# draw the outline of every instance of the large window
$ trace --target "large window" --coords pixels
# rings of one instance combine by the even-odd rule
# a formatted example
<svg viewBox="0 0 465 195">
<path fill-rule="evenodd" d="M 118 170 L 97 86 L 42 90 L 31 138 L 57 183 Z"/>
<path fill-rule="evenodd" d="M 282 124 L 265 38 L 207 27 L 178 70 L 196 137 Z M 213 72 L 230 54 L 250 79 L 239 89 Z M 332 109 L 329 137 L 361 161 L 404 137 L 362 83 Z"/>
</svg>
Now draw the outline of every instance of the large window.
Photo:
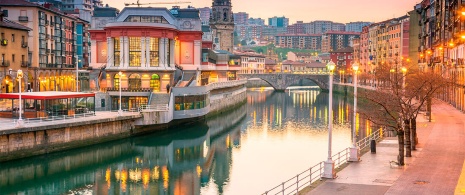
<svg viewBox="0 0 465 195">
<path fill-rule="evenodd" d="M 150 65 L 151 67 L 155 67 L 159 66 L 159 39 L 157 38 L 150 38 Z"/>
<path fill-rule="evenodd" d="M 114 81 L 114 86 L 113 84 L 114 88 L 119 89 L 120 85 L 120 78 L 119 74 L 115 74 L 113 81 Z"/>
<path fill-rule="evenodd" d="M 129 37 L 129 66 L 136 67 L 140 67 L 141 65 L 141 41 L 140 37 Z"/>
<path fill-rule="evenodd" d="M 155 23 L 159 23 L 168 24 L 168 21 L 162 16 L 129 16 L 123 21 L 126 22 L 138 22 Z"/>
<path fill-rule="evenodd" d="M 176 96 L 175 99 L 175 111 L 185 110 L 200 109 L 204 108 L 208 105 L 208 101 L 209 101 L 208 95 L 204 94 L 202 95 L 198 95 L 180 96 Z"/>
<path fill-rule="evenodd" d="M 151 77 L 150 83 L 150 87 L 153 91 L 158 92 L 156 91 L 160 91 L 160 78 L 158 74 L 153 74 Z"/>
<path fill-rule="evenodd" d="M 136 89 L 140 89 L 141 87 L 141 78 L 139 74 L 131 74 L 129 77 L 129 84 L 128 88 L 132 90 Z"/>
<path fill-rule="evenodd" d="M 115 38 L 113 39 L 114 45 L 114 66 L 120 66 L 120 48 L 121 50 L 120 44 L 120 40 L 119 38 Z"/>
</svg>

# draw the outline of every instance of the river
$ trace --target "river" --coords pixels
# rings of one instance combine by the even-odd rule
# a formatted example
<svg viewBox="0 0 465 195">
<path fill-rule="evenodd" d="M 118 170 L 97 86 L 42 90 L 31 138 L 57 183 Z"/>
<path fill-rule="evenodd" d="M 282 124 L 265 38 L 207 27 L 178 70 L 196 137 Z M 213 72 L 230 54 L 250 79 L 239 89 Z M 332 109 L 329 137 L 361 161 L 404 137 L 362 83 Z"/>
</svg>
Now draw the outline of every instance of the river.
<svg viewBox="0 0 465 195">
<path fill-rule="evenodd" d="M 230 112 L 226 112 L 211 118 L 167 131 L 110 142 L 72 150 L 44 155 L 8 162 L 0 163 L 0 194 L 200 194 L 204 195 L 217 194 L 260 194 L 327 158 L 328 138 L 327 124 L 328 106 L 328 93 L 320 92 L 319 87 L 291 87 L 285 93 L 276 93 L 270 88 L 254 88 L 248 90 L 247 103 Z M 333 154 L 351 146 L 352 99 L 336 94 L 333 97 L 334 124 L 333 129 Z M 367 120 L 357 119 L 358 139 L 367 135 L 373 130 Z"/>
</svg>

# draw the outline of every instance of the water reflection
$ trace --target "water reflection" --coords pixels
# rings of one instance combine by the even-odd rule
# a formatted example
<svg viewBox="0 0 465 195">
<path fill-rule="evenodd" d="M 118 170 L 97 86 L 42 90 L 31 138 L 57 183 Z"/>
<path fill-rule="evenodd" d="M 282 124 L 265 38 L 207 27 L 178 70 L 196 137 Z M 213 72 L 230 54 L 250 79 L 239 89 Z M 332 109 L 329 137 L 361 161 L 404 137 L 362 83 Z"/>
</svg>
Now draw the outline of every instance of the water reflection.
<svg viewBox="0 0 465 195">
<path fill-rule="evenodd" d="M 84 193 L 103 194 L 259 194 L 318 162 L 326 159 L 327 151 L 327 134 L 328 94 L 320 92 L 318 88 L 292 88 L 285 93 L 275 93 L 269 88 L 261 88 L 248 91 L 248 102 L 231 112 L 223 113 L 208 120 L 160 133 L 131 138 L 75 150 L 4 163 L 0 163 L 0 194 L 58 194 L 69 193 L 80 194 Z M 334 151 L 339 151 L 351 145 L 350 119 L 352 119 L 352 100 L 340 95 L 334 95 L 334 129 L 333 133 Z M 362 138 L 373 130 L 371 123 L 357 116 L 357 128 Z"/>
</svg>

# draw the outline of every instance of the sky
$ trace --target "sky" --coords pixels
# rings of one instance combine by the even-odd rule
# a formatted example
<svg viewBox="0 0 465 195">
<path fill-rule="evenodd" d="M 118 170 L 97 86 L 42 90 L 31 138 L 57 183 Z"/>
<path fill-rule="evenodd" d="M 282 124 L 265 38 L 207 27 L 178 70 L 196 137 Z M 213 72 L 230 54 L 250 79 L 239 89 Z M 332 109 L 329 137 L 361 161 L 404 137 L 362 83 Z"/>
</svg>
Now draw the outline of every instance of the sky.
<svg viewBox="0 0 465 195">
<path fill-rule="evenodd" d="M 420 0 L 232 0 L 233 10 L 234 13 L 241 12 L 245 12 L 249 13 L 249 17 L 265 19 L 266 24 L 268 18 L 276 16 L 280 17 L 283 16 L 289 18 L 291 25 L 297 21 L 310 22 L 316 20 L 327 20 L 344 23 L 359 21 L 378 22 L 386 20 L 391 18 L 403 16 L 409 11 L 413 10 L 414 5 L 421 2 Z M 192 2 L 190 3 L 180 3 L 181 9 L 190 5 L 198 8 L 205 7 L 211 7 L 213 0 L 161 0 L 157 1 L 151 0 L 139 0 L 141 4 L 144 3 L 167 2 Z M 103 3 L 121 10 L 124 8 L 124 3 L 136 3 L 137 0 L 103 0 Z M 157 7 L 164 7 L 171 8 L 173 4 L 153 4 L 146 6 Z"/>
</svg>

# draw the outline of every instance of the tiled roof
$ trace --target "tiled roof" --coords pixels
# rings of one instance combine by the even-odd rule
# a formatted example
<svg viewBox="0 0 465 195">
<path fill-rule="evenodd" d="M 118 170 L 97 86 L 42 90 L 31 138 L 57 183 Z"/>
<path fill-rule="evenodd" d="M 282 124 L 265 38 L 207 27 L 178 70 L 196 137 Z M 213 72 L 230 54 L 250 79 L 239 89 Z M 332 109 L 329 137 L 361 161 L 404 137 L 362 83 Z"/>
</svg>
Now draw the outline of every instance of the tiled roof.
<svg viewBox="0 0 465 195">
<path fill-rule="evenodd" d="M 0 27 L 16 29 L 28 31 L 31 30 L 33 30 L 27 27 L 17 23 L 9 20 L 5 18 L 3 18 L 3 21 L 0 21 Z"/>
<path fill-rule="evenodd" d="M 313 62 L 306 64 L 306 67 L 313 68 L 322 68 L 326 67 L 326 64 L 321 62 Z"/>
<path fill-rule="evenodd" d="M 335 51 L 329 52 L 332 53 L 353 53 L 353 50 L 355 50 L 351 47 L 347 47 L 345 48 L 339 49 Z"/>
</svg>

